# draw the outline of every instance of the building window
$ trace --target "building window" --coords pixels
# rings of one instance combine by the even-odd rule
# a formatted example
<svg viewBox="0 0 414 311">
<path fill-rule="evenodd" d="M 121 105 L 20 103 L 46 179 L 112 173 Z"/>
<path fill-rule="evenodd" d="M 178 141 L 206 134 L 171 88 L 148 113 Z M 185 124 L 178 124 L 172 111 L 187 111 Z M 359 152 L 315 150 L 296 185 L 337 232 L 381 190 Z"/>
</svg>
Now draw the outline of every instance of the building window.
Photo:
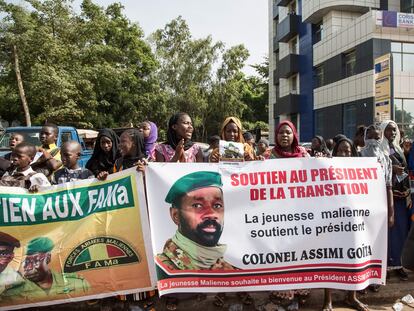
<svg viewBox="0 0 414 311">
<path fill-rule="evenodd" d="M 290 120 L 293 124 L 297 130 L 297 131 L 299 135 L 299 129 L 300 131 L 298 121 L 298 114 L 294 113 L 296 114 L 290 114 L 289 117 Z"/>
<path fill-rule="evenodd" d="M 324 72 L 322 64 L 321 66 L 315 67 L 315 81 L 316 83 L 315 88 L 316 88 L 320 87 L 324 85 Z"/>
<path fill-rule="evenodd" d="M 290 78 L 290 93 L 293 94 L 298 94 L 298 77 L 299 76 L 295 75 Z"/>
<path fill-rule="evenodd" d="M 400 129 L 404 130 L 404 135 L 410 137 L 414 137 L 414 99 L 407 99 L 396 98 L 394 101 L 394 120 L 398 125 Z"/>
<path fill-rule="evenodd" d="M 396 72 L 400 71 L 407 72 L 414 72 L 414 43 L 409 43 L 391 42 L 391 49 L 393 61 L 393 71 Z"/>
<path fill-rule="evenodd" d="M 356 120 L 356 104 L 349 104 L 344 106 L 343 122 L 344 128 L 344 134 L 348 137 L 353 137 L 355 133 L 356 125 L 357 127 Z"/>
<path fill-rule="evenodd" d="M 324 121 L 326 117 L 326 113 L 322 110 L 315 110 L 315 133 L 317 133 L 319 135 L 323 135 L 324 131 Z"/>
<path fill-rule="evenodd" d="M 345 54 L 344 56 L 345 62 L 345 77 L 349 77 L 355 74 L 356 62 L 356 55 L 355 50 Z"/>
<path fill-rule="evenodd" d="M 401 0 L 400 5 L 401 3 L 401 12 L 408 13 L 414 13 L 414 0 Z"/>
<path fill-rule="evenodd" d="M 289 50 L 290 54 L 298 54 L 297 47 L 297 37 L 294 37 L 289 43 Z"/>
<path fill-rule="evenodd" d="M 315 24 L 313 25 L 314 33 L 313 44 L 314 44 L 322 40 L 323 38 L 324 33 L 323 26 L 323 21 L 319 22 L 321 23 Z"/>
</svg>

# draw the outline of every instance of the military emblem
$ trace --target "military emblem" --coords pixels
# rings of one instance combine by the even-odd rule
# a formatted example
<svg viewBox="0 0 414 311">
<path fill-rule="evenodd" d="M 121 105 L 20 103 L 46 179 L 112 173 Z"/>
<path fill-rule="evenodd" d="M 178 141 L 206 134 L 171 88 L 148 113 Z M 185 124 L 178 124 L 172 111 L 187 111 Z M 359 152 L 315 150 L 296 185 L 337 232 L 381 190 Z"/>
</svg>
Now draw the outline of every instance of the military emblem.
<svg viewBox="0 0 414 311">
<path fill-rule="evenodd" d="M 117 238 L 111 237 L 95 237 L 97 238 L 90 239 L 77 246 L 68 256 L 65 261 L 64 270 L 65 273 L 94 269 L 98 269 L 141 262 L 141 259 L 138 253 L 130 246 L 125 242 Z"/>
</svg>

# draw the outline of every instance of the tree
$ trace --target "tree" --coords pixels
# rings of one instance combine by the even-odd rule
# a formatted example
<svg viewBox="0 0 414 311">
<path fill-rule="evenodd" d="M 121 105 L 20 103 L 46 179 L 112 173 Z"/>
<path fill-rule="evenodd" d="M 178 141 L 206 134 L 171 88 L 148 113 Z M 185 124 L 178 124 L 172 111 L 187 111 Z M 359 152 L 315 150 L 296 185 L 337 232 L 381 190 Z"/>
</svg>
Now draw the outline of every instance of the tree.
<svg viewBox="0 0 414 311">
<path fill-rule="evenodd" d="M 204 139 L 209 135 L 217 133 L 219 126 L 224 118 L 229 115 L 241 117 L 246 106 L 242 100 L 244 75 L 241 71 L 249 55 L 247 49 L 242 45 L 235 46 L 226 50 L 223 42 L 213 42 L 211 36 L 200 39 L 194 39 L 186 22 L 180 16 L 169 23 L 162 29 L 157 30 L 151 37 L 156 57 L 160 64 L 158 75 L 162 90 L 166 93 L 169 114 L 179 111 L 185 111 L 191 115 L 196 131 L 196 139 Z"/>
<path fill-rule="evenodd" d="M 269 81 L 268 72 L 268 60 L 266 57 L 263 62 L 252 66 L 257 72 L 258 76 L 250 76 L 245 79 L 245 85 L 243 97 L 243 101 L 246 103 L 247 107 L 243 115 L 243 119 L 248 120 L 253 123 L 261 121 L 268 123 L 268 85 Z"/>
<path fill-rule="evenodd" d="M 221 64 L 216 73 L 216 80 L 214 81 L 210 98 L 210 105 L 204 119 L 205 123 L 205 132 L 206 136 L 217 133 L 224 118 L 228 116 L 235 116 L 241 118 L 245 109 L 247 108 L 246 104 L 242 101 L 245 75 L 241 72 L 245 62 L 249 56 L 249 53 L 243 45 L 239 45 L 230 48 L 223 53 Z"/>
<path fill-rule="evenodd" d="M 218 57 L 223 45 L 221 42 L 213 42 L 211 36 L 200 39 L 193 39 L 187 24 L 180 16 L 170 22 L 162 29 L 157 30 L 151 37 L 151 41 L 154 47 L 156 57 L 160 64 L 158 72 L 158 76 L 161 86 L 167 97 L 168 107 L 168 114 L 172 114 L 179 111 L 184 111 L 191 115 L 195 124 L 197 130 L 197 134 L 201 134 L 200 127 L 203 127 L 203 121 L 201 118 L 208 106 L 208 95 L 211 89 L 212 69 L 214 63 Z"/>
<path fill-rule="evenodd" d="M 120 126 L 137 122 L 158 113 L 158 109 L 153 109 L 155 101 L 160 102 L 159 85 L 155 76 L 155 71 L 158 65 L 150 47 L 143 38 L 144 34 L 138 25 L 129 21 L 122 13 L 123 7 L 116 3 L 104 8 L 97 6 L 90 0 L 83 0 L 80 13 L 73 11 L 71 0 L 48 0 L 44 1 L 26 0 L 31 7 L 29 11 L 18 5 L 1 3 L 6 16 L 2 19 L 0 37 L 4 43 L 15 43 L 19 54 L 23 82 L 26 94 L 35 122 L 53 121 L 60 124 L 72 124 L 78 126 Z M 11 65 L 10 44 L 1 44 L 0 68 L 4 68 L 0 80 L 2 91 L 16 89 L 15 71 Z M 16 104 L 15 97 L 9 96 L 10 105 Z M 0 113 L 3 117 L 9 113 L 1 108 Z M 18 118 L 23 119 L 20 112 Z"/>
</svg>

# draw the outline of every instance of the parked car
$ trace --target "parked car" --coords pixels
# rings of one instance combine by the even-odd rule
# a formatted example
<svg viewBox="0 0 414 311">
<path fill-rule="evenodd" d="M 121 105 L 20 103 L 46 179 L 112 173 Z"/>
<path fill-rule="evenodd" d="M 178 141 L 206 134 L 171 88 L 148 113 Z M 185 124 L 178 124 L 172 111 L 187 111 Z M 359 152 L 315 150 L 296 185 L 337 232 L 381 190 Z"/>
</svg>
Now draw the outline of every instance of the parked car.
<svg viewBox="0 0 414 311">
<path fill-rule="evenodd" d="M 24 135 L 26 141 L 35 145 L 36 147 L 41 145 L 39 138 L 42 126 L 32 126 L 30 127 L 11 127 L 5 128 L 4 132 L 0 135 L 0 157 L 10 152 L 9 144 L 9 140 L 12 133 L 19 133 Z M 63 143 L 67 141 L 74 140 L 79 142 L 82 148 L 81 155 L 79 162 L 80 166 L 84 167 L 92 154 L 92 150 L 87 149 L 84 142 L 74 127 L 64 126 L 58 126 L 59 131 L 56 145 L 60 148 Z"/>
</svg>

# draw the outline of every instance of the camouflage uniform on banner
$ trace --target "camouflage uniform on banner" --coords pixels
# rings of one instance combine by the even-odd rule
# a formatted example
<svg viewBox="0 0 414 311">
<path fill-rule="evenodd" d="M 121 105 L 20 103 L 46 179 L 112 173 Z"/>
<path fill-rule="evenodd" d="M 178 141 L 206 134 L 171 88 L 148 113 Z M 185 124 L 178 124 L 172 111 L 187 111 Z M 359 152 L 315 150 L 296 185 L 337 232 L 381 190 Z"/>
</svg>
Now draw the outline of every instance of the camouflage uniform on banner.
<svg viewBox="0 0 414 311">
<path fill-rule="evenodd" d="M 2 296 L 3 299 L 8 299 L 12 300 L 19 299 L 25 299 L 30 301 L 35 300 L 44 300 L 49 297 L 52 299 L 61 295 L 72 295 L 76 293 L 86 293 L 89 289 L 89 284 L 83 277 L 79 276 L 75 273 L 62 273 L 50 270 L 49 265 L 51 258 L 51 251 L 54 247 L 52 240 L 46 237 L 39 237 L 30 241 L 27 246 L 26 257 L 23 262 L 23 275 L 25 279 L 21 285 L 7 290 Z"/>
<path fill-rule="evenodd" d="M 164 247 L 163 253 L 157 255 L 158 260 L 164 264 L 168 269 L 173 270 L 205 270 L 205 268 L 198 266 L 196 261 L 191 258 L 184 250 L 180 248 L 170 239 L 166 243 Z M 221 257 L 207 270 L 235 270 L 237 269 L 228 263 Z"/>
<path fill-rule="evenodd" d="M 35 283 L 27 280 L 20 286 L 18 286 L 6 291 L 3 296 L 3 298 L 18 299 L 22 298 L 30 300 L 34 300 L 43 299 L 50 297 L 54 297 L 67 294 L 72 295 L 75 293 L 86 293 L 89 289 L 89 285 L 87 281 L 83 278 L 79 276 L 74 273 L 68 273 L 62 274 L 57 272 L 51 271 L 53 282 L 52 286 L 48 289 L 43 289 Z"/>
</svg>

